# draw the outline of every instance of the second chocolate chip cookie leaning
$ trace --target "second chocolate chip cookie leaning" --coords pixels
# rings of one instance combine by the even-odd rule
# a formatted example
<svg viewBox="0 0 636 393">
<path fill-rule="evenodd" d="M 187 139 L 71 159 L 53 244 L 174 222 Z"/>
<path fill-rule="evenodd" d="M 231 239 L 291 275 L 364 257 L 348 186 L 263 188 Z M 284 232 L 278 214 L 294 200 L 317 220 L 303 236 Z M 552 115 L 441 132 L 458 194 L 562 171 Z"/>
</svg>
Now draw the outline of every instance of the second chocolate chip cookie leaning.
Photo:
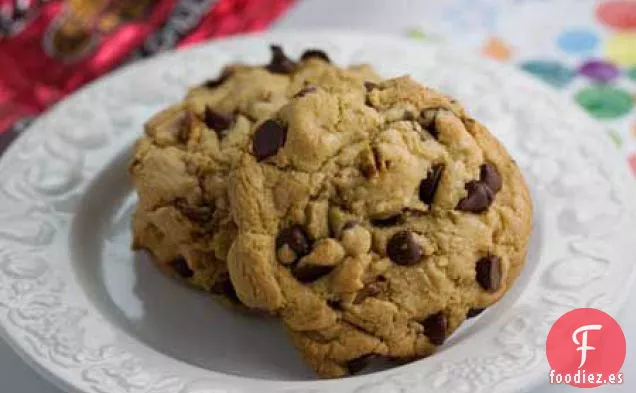
<svg viewBox="0 0 636 393">
<path fill-rule="evenodd" d="M 345 91 L 330 91 L 317 87 L 291 99 L 289 103 L 255 125 L 228 181 L 228 198 L 237 233 L 228 253 L 228 270 L 239 299 L 247 306 L 280 315 L 295 346 L 321 377 L 338 377 L 358 372 L 370 358 L 377 357 L 407 361 L 430 355 L 461 323 L 494 303 L 511 287 L 524 263 L 532 222 L 532 206 L 527 186 L 517 166 L 497 140 L 454 100 L 404 77 L 377 83 L 367 83 Z"/>
<path fill-rule="evenodd" d="M 277 129 L 267 120 L 293 97 L 308 94 L 317 86 L 330 91 L 340 91 L 360 97 L 364 96 L 363 81 L 380 79 L 368 66 L 342 68 L 332 64 L 323 52 L 315 50 L 306 51 L 299 62 L 291 61 L 278 46 L 273 46 L 271 63 L 261 66 L 239 64 L 228 66 L 219 77 L 191 90 L 183 101 L 155 115 L 146 123 L 145 134 L 136 144 L 130 172 L 139 200 L 133 219 L 134 247 L 151 251 L 157 265 L 166 272 L 202 290 L 220 295 L 221 299 L 240 305 L 228 276 L 225 257 L 237 231 L 232 219 L 227 189 L 229 172 L 251 141 L 255 125 L 260 124 L 254 151 L 260 155 L 267 154 L 284 135 L 276 135 Z"/>
</svg>

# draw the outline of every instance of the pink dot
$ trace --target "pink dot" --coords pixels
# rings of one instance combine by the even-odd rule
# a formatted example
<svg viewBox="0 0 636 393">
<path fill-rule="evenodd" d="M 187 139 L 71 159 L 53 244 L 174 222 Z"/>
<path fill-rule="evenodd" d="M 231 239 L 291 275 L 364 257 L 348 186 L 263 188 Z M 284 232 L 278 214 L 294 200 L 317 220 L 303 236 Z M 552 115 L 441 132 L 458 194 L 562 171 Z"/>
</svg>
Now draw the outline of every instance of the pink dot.
<svg viewBox="0 0 636 393">
<path fill-rule="evenodd" d="M 628 1 L 611 1 L 600 4 L 597 9 L 596 14 L 598 19 L 606 25 L 615 29 L 622 30 L 629 30 L 636 29 L 636 2 Z"/>
</svg>

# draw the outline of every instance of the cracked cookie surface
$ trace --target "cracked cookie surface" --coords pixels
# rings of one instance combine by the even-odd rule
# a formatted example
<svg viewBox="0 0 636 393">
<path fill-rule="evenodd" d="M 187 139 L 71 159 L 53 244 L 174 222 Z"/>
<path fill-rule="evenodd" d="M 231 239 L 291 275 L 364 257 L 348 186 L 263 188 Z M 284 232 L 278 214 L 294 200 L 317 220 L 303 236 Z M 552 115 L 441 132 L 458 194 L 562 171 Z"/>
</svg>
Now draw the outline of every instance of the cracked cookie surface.
<svg viewBox="0 0 636 393">
<path fill-rule="evenodd" d="M 225 68 L 219 77 L 189 91 L 184 101 L 162 111 L 147 122 L 144 135 L 135 146 L 130 172 L 139 201 L 133 220 L 133 248 L 150 250 L 158 267 L 166 272 L 206 291 L 221 295 L 235 303 L 239 303 L 229 278 L 226 263 L 227 253 L 236 233 L 236 227 L 231 216 L 228 188 L 229 173 L 249 144 L 255 127 L 274 114 L 293 97 L 305 94 L 319 86 L 323 89 L 353 96 L 364 94 L 360 87 L 364 81 L 379 79 L 368 66 L 357 66 L 346 69 L 333 65 L 325 54 L 316 50 L 305 52 L 301 61 L 295 62 L 287 58 L 279 47 L 273 47 L 272 61 L 266 66 L 233 65 Z"/>
<path fill-rule="evenodd" d="M 510 288 L 524 263 L 532 222 L 532 207 L 527 187 L 517 166 L 496 139 L 454 100 L 404 77 L 381 82 L 366 83 L 338 91 L 317 87 L 295 97 L 275 112 L 270 113 L 258 121 L 229 177 L 228 192 L 234 226 L 234 239 L 227 257 L 229 274 L 239 299 L 248 307 L 279 314 L 295 346 L 321 377 L 337 377 L 358 372 L 369 358 L 378 357 L 406 361 L 430 355 L 465 319 L 475 316 L 499 299 Z"/>
</svg>

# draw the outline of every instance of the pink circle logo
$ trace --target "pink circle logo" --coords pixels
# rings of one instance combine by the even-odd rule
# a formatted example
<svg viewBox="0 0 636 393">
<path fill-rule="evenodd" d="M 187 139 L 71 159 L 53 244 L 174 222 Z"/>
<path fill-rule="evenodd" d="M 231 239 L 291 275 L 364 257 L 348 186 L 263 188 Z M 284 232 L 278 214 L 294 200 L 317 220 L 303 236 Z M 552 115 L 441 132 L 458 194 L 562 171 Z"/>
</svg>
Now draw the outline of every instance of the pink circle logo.
<svg viewBox="0 0 636 393">
<path fill-rule="evenodd" d="M 559 318 L 549 331 L 546 344 L 546 355 L 551 368 L 550 375 L 550 383 L 564 383 L 577 387 L 587 388 L 599 386 L 605 384 L 619 384 L 623 382 L 623 376 L 620 370 L 624 362 L 626 354 L 626 343 L 624 334 L 620 326 L 611 316 L 604 312 L 593 308 L 582 308 L 570 311 Z"/>
</svg>

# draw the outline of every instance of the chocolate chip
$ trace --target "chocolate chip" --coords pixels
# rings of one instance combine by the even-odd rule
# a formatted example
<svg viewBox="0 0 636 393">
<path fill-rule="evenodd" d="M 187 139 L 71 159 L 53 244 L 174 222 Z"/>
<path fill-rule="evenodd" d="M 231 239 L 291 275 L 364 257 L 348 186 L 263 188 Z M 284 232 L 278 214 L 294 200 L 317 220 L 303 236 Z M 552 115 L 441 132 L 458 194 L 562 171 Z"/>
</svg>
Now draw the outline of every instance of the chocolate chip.
<svg viewBox="0 0 636 393">
<path fill-rule="evenodd" d="M 353 302 L 355 304 L 359 304 L 363 302 L 366 298 L 376 296 L 381 293 L 384 286 L 379 282 L 373 282 L 366 285 L 357 293 L 355 298 Z"/>
<path fill-rule="evenodd" d="M 377 169 L 373 163 L 367 162 L 365 162 L 361 164 L 360 169 L 361 173 L 366 177 L 364 178 L 370 178 L 374 176 L 377 172 Z"/>
<path fill-rule="evenodd" d="M 339 300 L 327 300 L 327 302 L 328 306 L 332 308 L 332 309 L 341 310 L 342 308 Z"/>
<path fill-rule="evenodd" d="M 292 273 L 298 280 L 304 283 L 309 283 L 315 281 L 324 276 L 330 273 L 335 267 L 333 266 L 316 265 L 306 264 L 302 264 L 297 266 L 293 269 Z"/>
<path fill-rule="evenodd" d="M 491 292 L 495 292 L 499 290 L 501 286 L 502 268 L 501 260 L 498 256 L 490 255 L 479 259 L 476 264 L 476 280 L 484 290 Z"/>
<path fill-rule="evenodd" d="M 447 318 L 441 311 L 428 317 L 421 323 L 424 328 L 424 334 L 428 337 L 430 342 L 435 345 L 442 345 L 446 338 L 446 332 L 448 327 Z"/>
<path fill-rule="evenodd" d="M 379 172 L 384 169 L 390 169 L 391 162 L 387 160 L 383 160 L 382 154 L 380 150 L 377 146 L 372 146 L 370 150 L 365 150 L 361 156 L 360 169 L 362 173 L 366 178 L 370 178 L 374 176 Z"/>
<path fill-rule="evenodd" d="M 214 110 L 207 105 L 204 112 L 204 121 L 208 128 L 215 130 L 217 134 L 221 135 L 221 131 L 225 130 L 230 127 L 233 121 L 232 117 L 218 112 Z"/>
<path fill-rule="evenodd" d="M 270 46 L 272 53 L 272 58 L 270 62 L 266 67 L 267 70 L 273 73 L 282 74 L 287 74 L 292 72 L 295 67 L 295 63 L 291 60 L 285 55 L 281 46 L 277 45 L 272 45 Z"/>
<path fill-rule="evenodd" d="M 366 90 L 369 91 L 370 91 L 374 89 L 378 88 L 379 85 L 373 82 L 369 81 L 365 81 L 364 84 Z"/>
<path fill-rule="evenodd" d="M 180 198 L 175 201 L 175 205 L 180 212 L 189 219 L 195 222 L 200 223 L 206 223 L 211 221 L 213 217 L 214 211 L 214 207 L 210 205 L 206 204 L 200 205 L 193 205 L 189 204 L 186 200 Z"/>
<path fill-rule="evenodd" d="M 411 121 L 415 120 L 415 115 L 409 110 L 405 110 L 402 117 L 402 120 L 407 121 Z"/>
<path fill-rule="evenodd" d="M 489 163 L 485 163 L 480 168 L 480 180 L 488 186 L 493 193 L 497 193 L 501 189 L 502 185 L 502 180 L 501 176 L 495 166 Z"/>
<path fill-rule="evenodd" d="M 259 161 L 269 157 L 275 155 L 281 147 L 285 144 L 287 133 L 287 129 L 282 125 L 275 121 L 270 119 L 262 123 L 256 130 L 253 136 L 252 141 L 253 153 Z"/>
<path fill-rule="evenodd" d="M 421 201 L 429 205 L 431 205 L 434 199 L 436 191 L 438 187 L 444 168 L 444 164 L 436 164 L 429 170 L 426 178 L 421 181 L 419 189 L 419 197 Z"/>
<path fill-rule="evenodd" d="M 191 278 L 195 274 L 189 267 L 185 258 L 181 256 L 179 256 L 170 263 L 171 268 L 181 277 L 185 279 Z"/>
<path fill-rule="evenodd" d="M 436 108 L 428 108 L 421 111 L 418 121 L 422 128 L 428 131 L 433 137 L 437 139 L 439 135 L 439 130 L 437 130 L 436 120 L 440 109 Z"/>
<path fill-rule="evenodd" d="M 311 93 L 312 93 L 318 90 L 317 89 L 316 86 L 310 85 L 308 85 L 304 87 L 293 96 L 295 98 L 299 98 Z"/>
<path fill-rule="evenodd" d="M 301 61 L 305 61 L 311 58 L 317 58 L 322 60 L 328 63 L 332 63 L 329 57 L 324 51 L 317 49 L 309 49 L 304 52 L 301 56 Z"/>
<path fill-rule="evenodd" d="M 494 165 L 486 163 L 480 167 L 480 180 L 467 183 L 465 187 L 467 191 L 468 195 L 459 202 L 457 206 L 457 210 L 467 211 L 477 213 L 484 211 L 494 202 L 495 194 L 502 188 L 502 180 L 501 176 Z"/>
<path fill-rule="evenodd" d="M 231 76 L 232 72 L 229 68 L 224 68 L 218 78 L 216 79 L 209 80 L 204 83 L 204 86 L 212 89 L 218 87 L 224 83 Z"/>
<path fill-rule="evenodd" d="M 386 218 L 375 218 L 370 220 L 371 224 L 377 227 L 389 227 L 397 225 L 402 222 L 402 218 L 403 218 L 401 214 L 397 214 Z"/>
<path fill-rule="evenodd" d="M 485 211 L 492 203 L 494 199 L 494 195 L 492 191 L 484 182 L 478 181 L 470 181 L 464 186 L 467 192 L 467 196 L 458 202 L 456 209 L 469 212 L 478 213 Z"/>
<path fill-rule="evenodd" d="M 411 231 L 400 231 L 393 235 L 387 244 L 386 252 L 390 259 L 395 263 L 401 265 L 413 265 L 420 261 L 423 255 L 422 249 L 416 241 Z"/>
<path fill-rule="evenodd" d="M 467 318 L 473 318 L 481 314 L 485 309 L 486 308 L 473 308 L 469 309 L 466 315 Z"/>
<path fill-rule="evenodd" d="M 228 280 L 223 283 L 223 292 L 227 298 L 235 303 L 240 304 L 241 302 L 232 283 Z"/>
<path fill-rule="evenodd" d="M 281 230 L 276 239 L 276 248 L 278 249 L 285 245 L 291 248 L 297 256 L 299 258 L 307 254 L 310 247 L 308 237 L 303 228 L 299 225 L 295 225 Z"/>
<path fill-rule="evenodd" d="M 353 375 L 358 373 L 368 366 L 369 363 L 373 356 L 372 354 L 368 354 L 349 361 L 346 366 L 348 370 L 349 374 Z"/>
<path fill-rule="evenodd" d="M 359 224 L 357 221 L 351 220 L 349 221 L 347 221 L 342 228 L 342 231 L 347 231 L 345 230 L 351 229 L 358 225 Z"/>
<path fill-rule="evenodd" d="M 361 173 L 367 178 L 370 178 L 374 176 L 380 171 L 381 167 L 381 155 L 377 147 L 374 146 L 371 148 L 370 155 L 368 150 L 361 156 L 360 169 Z"/>
<path fill-rule="evenodd" d="M 379 85 L 373 82 L 368 81 L 364 81 L 364 85 L 367 92 L 368 93 L 375 89 L 379 87 Z M 369 96 L 368 94 L 365 98 L 365 105 L 373 108 L 374 106 L 371 101 Z"/>
</svg>

